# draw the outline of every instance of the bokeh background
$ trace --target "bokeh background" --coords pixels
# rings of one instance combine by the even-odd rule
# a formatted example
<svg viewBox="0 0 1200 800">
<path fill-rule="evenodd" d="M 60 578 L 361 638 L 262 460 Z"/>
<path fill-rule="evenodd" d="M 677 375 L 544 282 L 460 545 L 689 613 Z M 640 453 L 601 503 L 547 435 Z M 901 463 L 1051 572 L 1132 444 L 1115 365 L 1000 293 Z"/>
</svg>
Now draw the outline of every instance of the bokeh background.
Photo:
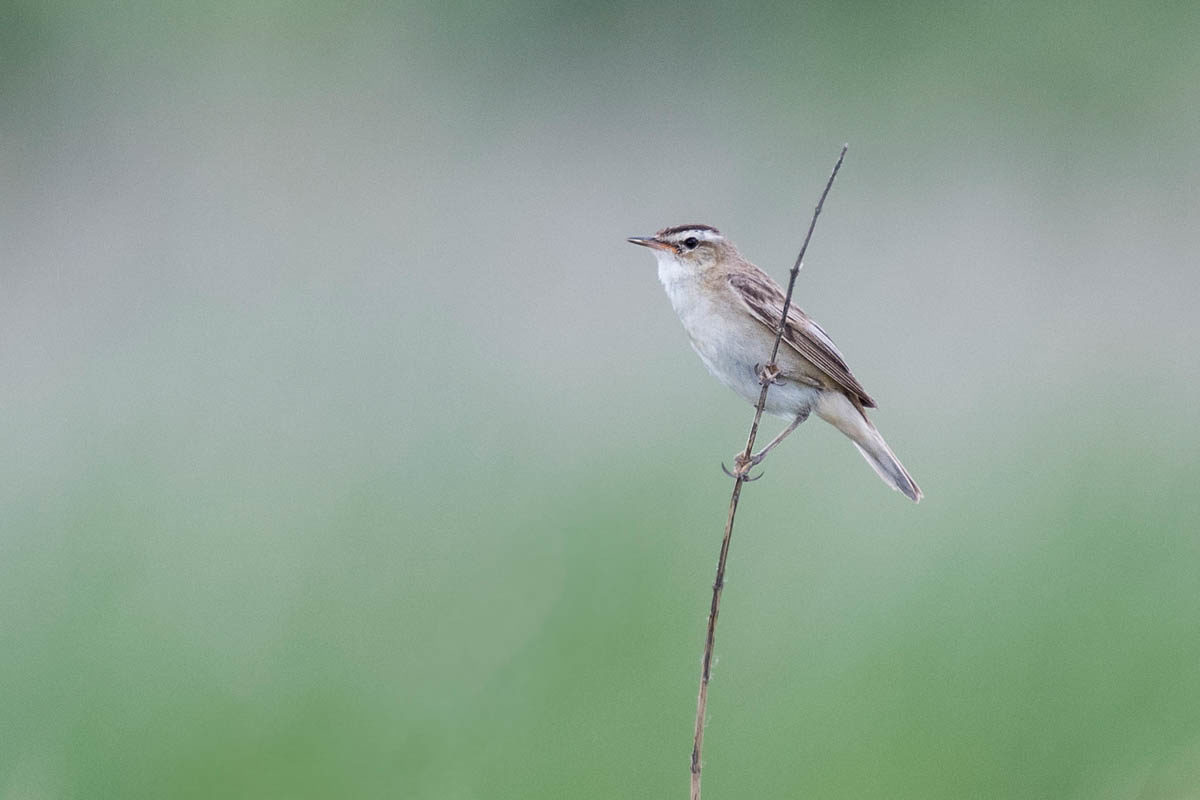
<svg viewBox="0 0 1200 800">
<path fill-rule="evenodd" d="M 852 146 L 810 249 L 797 298 L 831 333 L 881 407 L 873 417 L 928 495 L 919 507 L 888 491 L 836 431 L 813 423 L 779 450 L 744 496 L 721 617 L 705 754 L 705 797 L 1194 799 L 1200 780 L 1200 327 L 1197 323 L 1200 192 L 1200 5 L 799 3 L 742 7 L 634 4 L 94 3 L 9 0 L 0 29 L 0 797 L 465 798 L 678 797 L 684 794 L 703 627 L 730 484 L 718 469 L 743 443 L 752 410 L 703 373 L 656 279 L 652 257 L 623 239 L 685 221 L 717 224 L 756 262 L 782 279 L 842 141 Z"/>
</svg>

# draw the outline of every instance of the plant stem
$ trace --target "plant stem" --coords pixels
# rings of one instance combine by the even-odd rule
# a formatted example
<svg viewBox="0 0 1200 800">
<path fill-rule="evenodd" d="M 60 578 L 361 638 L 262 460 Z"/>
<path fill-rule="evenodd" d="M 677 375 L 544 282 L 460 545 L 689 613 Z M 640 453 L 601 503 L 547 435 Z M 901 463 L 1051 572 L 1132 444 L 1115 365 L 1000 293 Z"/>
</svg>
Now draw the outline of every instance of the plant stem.
<svg viewBox="0 0 1200 800">
<path fill-rule="evenodd" d="M 701 800 L 701 760 L 706 710 L 716 627 L 728 553 L 741 491 L 748 475 L 739 469 L 736 474 L 717 566 L 703 655 L 691 760 L 691 800 Z M 795 283 L 824 202 L 843 162 L 849 145 L 844 145 L 816 206 L 806 235 L 798 256 L 791 270 L 778 328 L 766 372 L 774 370 L 793 294 Z M 773 382 L 764 379 L 743 456 L 746 460 L 750 458 L 765 405 L 768 390 Z"/>
</svg>

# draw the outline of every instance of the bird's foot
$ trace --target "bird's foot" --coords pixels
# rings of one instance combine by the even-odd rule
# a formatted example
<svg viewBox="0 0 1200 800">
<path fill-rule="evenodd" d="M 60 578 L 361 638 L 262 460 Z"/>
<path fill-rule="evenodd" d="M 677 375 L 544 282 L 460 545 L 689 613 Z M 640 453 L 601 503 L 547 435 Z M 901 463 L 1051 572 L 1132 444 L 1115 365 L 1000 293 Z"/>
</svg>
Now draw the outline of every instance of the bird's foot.
<svg viewBox="0 0 1200 800">
<path fill-rule="evenodd" d="M 781 371 L 777 364 L 772 363 L 765 366 L 758 364 L 755 365 L 755 369 L 760 385 L 775 384 L 781 384 L 784 382 L 780 378 Z"/>
<path fill-rule="evenodd" d="M 744 453 L 738 453 L 734 459 L 734 470 L 731 471 L 722 463 L 721 467 L 725 474 L 732 478 L 746 482 L 751 482 L 760 479 L 764 473 L 760 473 L 756 476 L 750 478 L 749 473 L 751 469 L 762 461 L 765 454 L 759 454 L 747 457 Z"/>
</svg>

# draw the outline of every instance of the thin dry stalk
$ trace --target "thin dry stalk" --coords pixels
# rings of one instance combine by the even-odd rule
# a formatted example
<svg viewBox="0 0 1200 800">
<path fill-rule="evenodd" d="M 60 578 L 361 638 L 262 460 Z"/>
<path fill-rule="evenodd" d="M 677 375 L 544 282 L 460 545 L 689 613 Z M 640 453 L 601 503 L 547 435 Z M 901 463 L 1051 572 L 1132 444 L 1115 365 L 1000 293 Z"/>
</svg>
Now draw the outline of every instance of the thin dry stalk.
<svg viewBox="0 0 1200 800">
<path fill-rule="evenodd" d="M 747 479 L 747 473 L 739 468 L 736 472 L 715 578 L 702 663 L 691 762 L 691 800 L 701 800 L 701 759 L 708 690 L 711 672 L 715 633 L 727 559 L 735 518 L 742 488 Z M 765 377 L 776 374 L 776 362 L 795 285 L 811 237 L 827 196 L 843 162 L 849 145 L 844 145 L 816 206 L 806 235 L 798 256 L 791 270 L 780 320 L 770 358 L 764 372 Z M 772 380 L 764 379 L 743 455 L 745 461 L 750 458 Z"/>
</svg>

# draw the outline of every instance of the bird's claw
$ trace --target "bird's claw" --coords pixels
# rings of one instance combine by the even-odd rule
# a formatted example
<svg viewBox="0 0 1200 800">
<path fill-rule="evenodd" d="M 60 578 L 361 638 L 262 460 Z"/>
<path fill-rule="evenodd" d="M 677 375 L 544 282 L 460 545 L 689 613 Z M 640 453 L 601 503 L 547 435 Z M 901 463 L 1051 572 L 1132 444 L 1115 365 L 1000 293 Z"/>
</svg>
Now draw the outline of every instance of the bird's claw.
<svg viewBox="0 0 1200 800">
<path fill-rule="evenodd" d="M 730 471 L 722 462 L 721 467 L 726 475 L 736 480 L 740 480 L 744 482 L 752 482 L 762 478 L 765 473 L 760 472 L 759 474 L 753 477 L 749 476 L 749 471 L 759 462 L 752 458 L 746 458 L 743 454 L 739 454 L 735 459 L 735 464 L 734 471 Z"/>
<path fill-rule="evenodd" d="M 776 364 L 772 363 L 765 366 L 758 364 L 755 365 L 755 369 L 760 385 L 774 384 L 778 385 L 784 383 L 779 378 L 781 371 Z"/>
</svg>

